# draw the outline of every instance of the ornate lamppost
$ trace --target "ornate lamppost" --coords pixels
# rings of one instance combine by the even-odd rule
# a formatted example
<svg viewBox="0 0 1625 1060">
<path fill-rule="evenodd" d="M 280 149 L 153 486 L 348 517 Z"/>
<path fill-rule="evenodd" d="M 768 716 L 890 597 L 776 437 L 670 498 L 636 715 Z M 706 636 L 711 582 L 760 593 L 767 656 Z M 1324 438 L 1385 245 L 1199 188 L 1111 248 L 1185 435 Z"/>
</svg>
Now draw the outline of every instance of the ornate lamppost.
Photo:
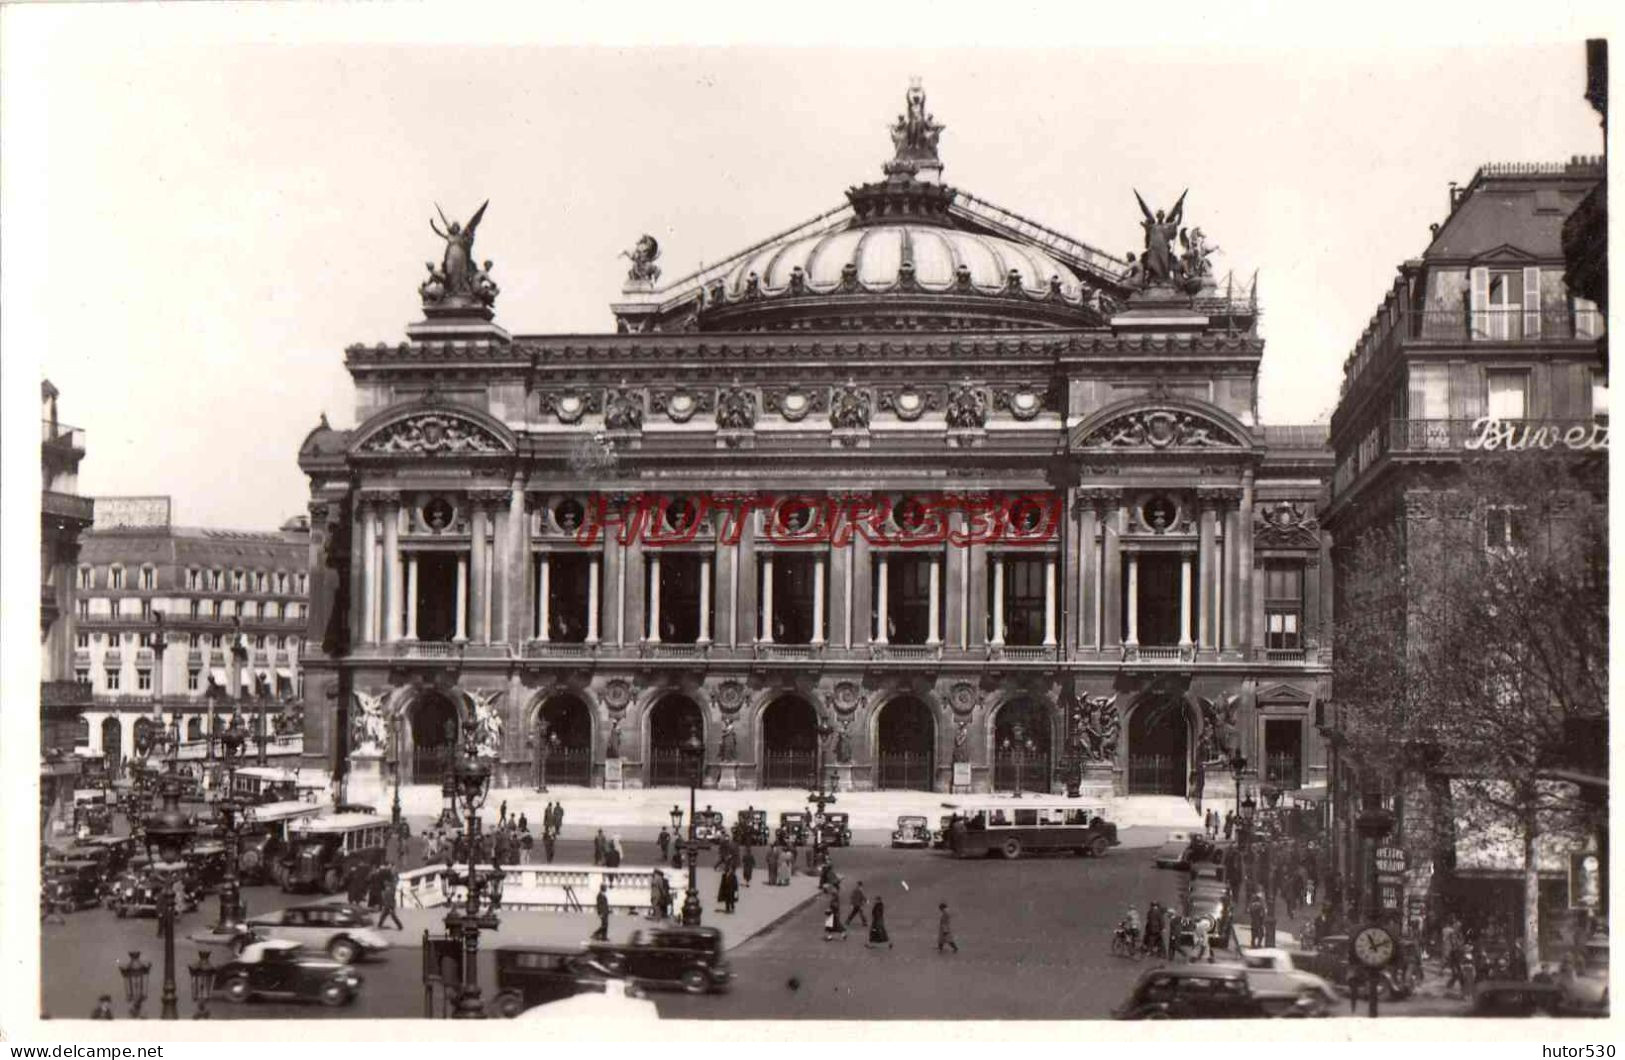
<svg viewBox="0 0 1625 1060">
<path fill-rule="evenodd" d="M 191 990 L 195 1008 L 194 1019 L 205 1020 L 211 1018 L 208 1008 L 208 1003 L 212 995 L 217 969 L 211 965 L 209 952 L 205 950 L 198 952 L 196 960 L 187 966 L 191 979 Z"/>
<path fill-rule="evenodd" d="M 678 869 L 684 868 L 685 844 L 682 837 L 682 829 L 683 811 L 678 805 L 674 805 L 670 813 L 672 825 L 672 834 L 674 842 L 672 861 L 672 867 Z"/>
<path fill-rule="evenodd" d="M 475 726 L 471 720 L 465 725 L 461 751 L 448 775 L 456 798 L 462 802 L 464 811 L 464 841 L 468 862 L 466 874 L 450 873 L 450 884 L 466 887 L 462 908 L 453 905 L 445 917 L 446 932 L 453 937 L 461 937 L 463 945 L 462 982 L 453 1017 L 460 1019 L 484 1019 L 486 1014 L 480 999 L 477 964 L 478 942 L 481 929 L 495 930 L 500 924 L 499 918 L 482 898 L 493 885 L 499 886 L 503 873 L 494 866 L 489 872 L 478 869 L 480 823 L 479 810 L 485 803 L 491 779 L 491 769 L 478 754 Z"/>
<path fill-rule="evenodd" d="M 537 727 L 532 737 L 536 753 L 536 793 L 548 793 L 546 780 L 547 762 L 556 738 L 544 718 L 538 717 Z"/>
<path fill-rule="evenodd" d="M 1393 829 L 1395 822 L 1394 814 L 1385 807 L 1381 790 L 1365 792 L 1362 799 L 1362 810 L 1356 819 L 1356 827 L 1365 844 L 1365 856 L 1369 863 L 1365 874 L 1367 898 L 1365 913 L 1368 926 L 1358 933 L 1362 935 L 1380 925 L 1383 913 L 1377 859 L 1377 850 L 1380 843 Z M 1367 968 L 1366 985 L 1369 992 L 1368 1014 L 1372 1019 L 1379 1016 L 1378 981 L 1383 966 L 1379 965 Z M 1389 958 L 1394 959 L 1397 952 Z"/>
<path fill-rule="evenodd" d="M 242 758 L 246 736 L 238 714 L 234 712 L 229 727 L 220 735 L 221 755 L 226 771 L 226 790 L 215 803 L 226 845 L 225 874 L 219 893 L 219 920 L 216 931 L 228 934 L 242 918 L 240 907 L 239 847 L 240 827 L 245 807 L 235 788 L 235 775 Z"/>
<path fill-rule="evenodd" d="M 695 728 L 691 724 L 689 736 L 680 747 L 680 754 L 689 783 L 690 797 L 687 840 L 685 844 L 688 874 L 687 887 L 682 906 L 681 920 L 682 926 L 701 926 L 702 906 L 698 893 L 696 876 L 699 850 L 696 841 L 696 791 L 702 780 L 704 767 L 705 748 Z M 680 818 L 674 812 L 674 823 Z"/>
<path fill-rule="evenodd" d="M 115 964 L 125 984 L 126 998 L 129 1005 L 130 1019 L 141 1019 L 141 1010 L 147 995 L 147 981 L 151 968 L 151 963 L 142 959 L 139 951 L 131 950 L 126 960 Z"/>
<path fill-rule="evenodd" d="M 144 839 L 149 857 L 163 884 L 159 905 L 160 925 L 164 940 L 164 959 L 160 1019 L 178 1020 L 174 940 L 176 914 L 175 887 L 181 878 L 184 854 L 196 836 L 195 826 L 179 806 L 179 781 L 171 774 L 163 778 L 163 807 L 144 821 Z"/>
<path fill-rule="evenodd" d="M 390 724 L 392 751 L 393 797 L 391 808 L 391 826 L 395 841 L 395 854 L 397 866 L 401 863 L 406 838 L 400 794 L 401 780 L 401 742 L 400 737 L 401 719 L 399 714 L 391 715 Z"/>
</svg>

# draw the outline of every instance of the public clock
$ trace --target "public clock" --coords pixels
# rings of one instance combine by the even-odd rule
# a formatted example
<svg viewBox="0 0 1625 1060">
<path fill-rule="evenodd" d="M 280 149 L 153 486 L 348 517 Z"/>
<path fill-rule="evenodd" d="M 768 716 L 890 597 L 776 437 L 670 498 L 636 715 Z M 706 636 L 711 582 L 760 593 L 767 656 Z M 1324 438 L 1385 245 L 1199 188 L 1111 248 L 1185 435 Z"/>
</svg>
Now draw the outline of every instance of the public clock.
<svg viewBox="0 0 1625 1060">
<path fill-rule="evenodd" d="M 1396 941 L 1388 930 L 1379 926 L 1370 926 L 1361 929 L 1353 938 L 1350 944 L 1353 957 L 1364 966 L 1374 969 L 1384 967 L 1394 959 L 1397 949 Z"/>
</svg>

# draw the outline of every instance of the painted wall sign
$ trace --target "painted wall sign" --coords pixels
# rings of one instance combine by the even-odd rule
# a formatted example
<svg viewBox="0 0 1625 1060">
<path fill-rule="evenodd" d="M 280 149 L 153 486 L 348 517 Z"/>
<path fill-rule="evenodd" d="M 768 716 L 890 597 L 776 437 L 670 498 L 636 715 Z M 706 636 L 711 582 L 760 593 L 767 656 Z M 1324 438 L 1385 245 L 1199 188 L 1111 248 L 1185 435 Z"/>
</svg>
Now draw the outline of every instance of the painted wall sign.
<svg viewBox="0 0 1625 1060">
<path fill-rule="evenodd" d="M 1529 421 L 1505 421 L 1490 417 L 1481 417 L 1472 423 L 1473 436 L 1463 442 L 1465 449 L 1489 451 L 1519 451 L 1531 449 L 1551 450 L 1560 446 L 1577 451 L 1606 451 L 1609 447 L 1609 431 L 1606 422 L 1562 425 Z"/>
</svg>

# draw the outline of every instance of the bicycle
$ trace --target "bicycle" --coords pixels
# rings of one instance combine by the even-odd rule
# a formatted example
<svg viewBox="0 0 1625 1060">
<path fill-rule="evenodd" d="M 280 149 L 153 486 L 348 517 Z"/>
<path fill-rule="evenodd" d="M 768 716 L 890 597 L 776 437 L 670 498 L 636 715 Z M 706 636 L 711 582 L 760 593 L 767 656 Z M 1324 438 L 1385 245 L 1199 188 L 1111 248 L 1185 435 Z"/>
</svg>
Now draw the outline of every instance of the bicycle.
<svg viewBox="0 0 1625 1060">
<path fill-rule="evenodd" d="M 1138 961 L 1143 955 L 1137 932 L 1125 924 L 1119 924 L 1113 934 L 1111 942 L 1111 951 L 1114 956 L 1129 958 Z"/>
</svg>

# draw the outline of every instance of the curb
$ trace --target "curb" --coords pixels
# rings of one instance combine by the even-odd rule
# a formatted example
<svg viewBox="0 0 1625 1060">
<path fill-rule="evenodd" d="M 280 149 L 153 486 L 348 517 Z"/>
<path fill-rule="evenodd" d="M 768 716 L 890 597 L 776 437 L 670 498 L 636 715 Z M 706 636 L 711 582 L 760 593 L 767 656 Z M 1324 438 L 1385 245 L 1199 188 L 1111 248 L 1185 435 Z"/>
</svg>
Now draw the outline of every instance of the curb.
<svg viewBox="0 0 1625 1060">
<path fill-rule="evenodd" d="M 815 890 L 805 898 L 756 931 L 743 938 L 735 946 L 727 947 L 731 949 L 736 948 L 756 938 L 769 934 L 813 903 L 822 895 L 822 891 Z"/>
</svg>

